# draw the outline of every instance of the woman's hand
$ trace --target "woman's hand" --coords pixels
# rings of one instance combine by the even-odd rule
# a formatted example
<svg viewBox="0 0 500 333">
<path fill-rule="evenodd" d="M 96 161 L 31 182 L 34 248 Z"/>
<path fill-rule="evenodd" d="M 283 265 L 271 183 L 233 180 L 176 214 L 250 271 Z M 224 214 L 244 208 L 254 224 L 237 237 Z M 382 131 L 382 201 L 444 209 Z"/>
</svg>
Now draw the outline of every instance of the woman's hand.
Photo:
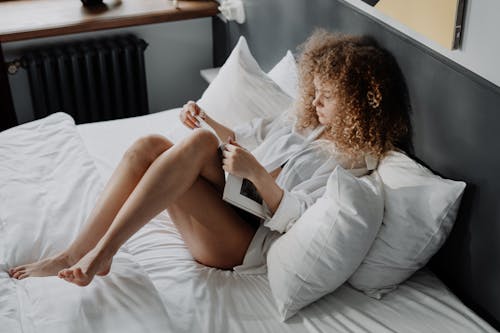
<svg viewBox="0 0 500 333">
<path fill-rule="evenodd" d="M 229 136 L 228 142 L 225 146 L 223 152 L 223 168 L 225 171 L 237 176 L 248 179 L 252 182 L 262 172 L 266 172 L 264 168 L 260 164 L 251 153 L 239 145 Z"/>
<path fill-rule="evenodd" d="M 250 180 L 255 186 L 270 210 L 271 214 L 274 214 L 278 208 L 285 192 L 278 185 L 275 180 L 255 158 L 252 154 L 242 147 L 237 144 L 232 138 L 229 138 L 223 152 L 223 168 L 225 171 L 237 176 Z"/>
<path fill-rule="evenodd" d="M 183 124 L 188 127 L 192 129 L 199 128 L 200 126 L 199 122 L 197 121 L 196 116 L 199 116 L 200 118 L 205 120 L 206 116 L 205 112 L 193 101 L 188 101 L 183 107 L 182 111 L 180 113 L 180 119 Z"/>
</svg>

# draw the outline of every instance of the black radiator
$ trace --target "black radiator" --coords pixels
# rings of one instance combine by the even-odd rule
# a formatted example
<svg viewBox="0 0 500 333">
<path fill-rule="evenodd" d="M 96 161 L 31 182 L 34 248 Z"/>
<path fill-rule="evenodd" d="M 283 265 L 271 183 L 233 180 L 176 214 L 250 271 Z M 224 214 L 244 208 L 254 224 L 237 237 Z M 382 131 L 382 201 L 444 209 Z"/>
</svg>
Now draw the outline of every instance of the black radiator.
<svg viewBox="0 0 500 333">
<path fill-rule="evenodd" d="M 134 36 L 129 35 L 110 38 L 98 39 L 61 44 L 28 52 L 23 58 L 23 64 L 27 67 L 34 113 L 36 120 L 52 113 L 62 111 L 72 115 L 77 123 L 83 123 L 142 115 L 149 113 L 144 58 L 144 51 L 148 45 L 145 41 Z"/>
</svg>

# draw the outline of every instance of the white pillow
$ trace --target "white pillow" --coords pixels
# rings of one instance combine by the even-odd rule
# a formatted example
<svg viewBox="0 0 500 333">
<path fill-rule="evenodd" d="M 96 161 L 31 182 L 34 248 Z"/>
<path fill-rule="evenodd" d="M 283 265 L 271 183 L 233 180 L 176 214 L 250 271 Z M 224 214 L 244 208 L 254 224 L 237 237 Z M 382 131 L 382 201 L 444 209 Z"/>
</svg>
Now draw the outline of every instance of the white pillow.
<svg viewBox="0 0 500 333">
<path fill-rule="evenodd" d="M 271 79 L 262 70 L 250 52 L 245 38 L 241 36 L 237 44 L 215 78 L 207 88 L 198 102 L 201 108 L 216 120 L 226 126 L 231 127 L 258 117 L 267 117 L 281 113 L 291 105 L 292 99 Z"/>
<path fill-rule="evenodd" d="M 283 91 L 284 91 L 294 99 L 296 99 L 298 95 L 298 73 L 297 64 L 295 59 L 291 51 L 288 49 L 284 57 L 268 72 L 268 76 L 280 86 Z"/>
<path fill-rule="evenodd" d="M 288 319 L 302 308 L 334 290 L 344 283 L 360 264 L 370 247 L 380 226 L 383 215 L 383 204 L 382 183 L 376 171 L 370 175 L 357 178 L 338 166 L 328 179 L 325 194 L 311 206 L 305 212 L 291 228 L 271 245 L 267 255 L 268 278 L 271 290 L 279 310 L 282 320 Z"/>
<path fill-rule="evenodd" d="M 465 186 L 465 182 L 443 179 L 404 154 L 399 152 L 391 152 L 379 162 L 378 170 L 384 186 L 385 200 L 385 211 L 382 225 L 375 241 L 364 261 L 348 281 L 352 286 L 363 291 L 368 295 L 378 299 L 404 281 L 416 271 L 424 266 L 443 244 L 451 229 L 455 220 Z"/>
</svg>

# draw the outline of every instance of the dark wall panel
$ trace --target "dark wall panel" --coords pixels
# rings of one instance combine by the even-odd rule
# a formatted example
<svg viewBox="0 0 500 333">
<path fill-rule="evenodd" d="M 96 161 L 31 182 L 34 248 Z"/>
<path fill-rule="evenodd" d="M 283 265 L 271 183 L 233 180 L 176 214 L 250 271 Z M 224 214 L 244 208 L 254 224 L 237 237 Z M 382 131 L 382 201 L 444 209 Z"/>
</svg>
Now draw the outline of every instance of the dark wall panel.
<svg viewBox="0 0 500 333">
<path fill-rule="evenodd" d="M 247 22 L 242 25 L 233 23 L 225 24 L 214 18 L 214 57 L 216 67 L 221 65 L 241 35 L 245 36 L 254 55 L 265 71 L 269 70 L 285 53 L 287 49 L 293 50 L 317 27 L 348 33 L 372 35 L 397 58 L 407 79 L 413 107 L 414 138 L 416 157 L 436 172 L 448 178 L 462 180 L 468 184 L 456 224 L 448 241 L 431 263 L 431 267 L 446 284 L 471 308 L 500 329 L 500 241 L 500 152 L 500 88 L 381 22 L 340 0 L 245 0 Z"/>
</svg>

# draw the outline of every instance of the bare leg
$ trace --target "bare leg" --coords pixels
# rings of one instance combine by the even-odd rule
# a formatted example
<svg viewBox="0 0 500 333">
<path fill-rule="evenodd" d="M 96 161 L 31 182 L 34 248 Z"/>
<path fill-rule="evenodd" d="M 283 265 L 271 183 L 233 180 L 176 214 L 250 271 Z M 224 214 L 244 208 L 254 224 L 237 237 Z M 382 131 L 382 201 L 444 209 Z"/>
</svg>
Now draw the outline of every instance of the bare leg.
<svg viewBox="0 0 500 333">
<path fill-rule="evenodd" d="M 223 225 L 232 226 L 232 230 L 246 240 L 242 245 L 235 241 L 225 243 L 235 247 L 244 247 L 239 253 L 239 262 L 255 231 L 249 227 L 233 227 L 245 224 L 220 197 L 220 192 L 214 189 L 222 187 L 220 183 L 212 185 L 207 181 L 199 179 L 202 173 L 216 158 L 221 163 L 217 151 L 218 142 L 211 132 L 204 130 L 196 130 L 189 138 L 171 148 L 163 153 L 153 162 L 119 211 L 110 227 L 95 247 L 78 262 L 70 268 L 60 271 L 59 276 L 78 285 L 87 285 L 98 272 L 106 273 L 109 269 L 112 258 L 123 243 L 152 218 L 165 208 L 175 204 L 191 187 L 195 192 L 203 184 L 203 188 L 213 190 L 203 191 L 209 200 L 218 201 L 219 205 L 211 208 L 212 214 L 217 219 L 206 221 L 202 224 L 206 229 L 221 230 Z M 219 233 L 206 231 L 214 239 L 218 238 Z M 229 255 L 234 248 L 227 248 L 223 252 Z M 225 260 L 220 267 L 227 267 Z M 218 266 L 219 262 L 214 261 L 214 266 Z"/>
<path fill-rule="evenodd" d="M 244 256 L 256 230 L 251 224 L 243 220 L 229 204 L 221 200 L 221 194 L 205 179 L 199 178 L 190 189 L 186 192 L 173 204 L 168 207 L 168 212 L 195 260 L 207 266 L 225 269 L 230 269 L 242 263 Z"/>
<path fill-rule="evenodd" d="M 15 278 L 20 279 L 28 277 L 56 275 L 62 269 L 72 266 L 94 247 L 106 232 L 128 197 L 153 161 L 162 153 L 173 145 L 170 141 L 160 135 L 150 135 L 137 140 L 127 151 L 100 195 L 94 208 L 79 235 L 67 249 L 55 256 L 31 264 L 18 266 L 9 270 L 10 275 Z"/>
</svg>

